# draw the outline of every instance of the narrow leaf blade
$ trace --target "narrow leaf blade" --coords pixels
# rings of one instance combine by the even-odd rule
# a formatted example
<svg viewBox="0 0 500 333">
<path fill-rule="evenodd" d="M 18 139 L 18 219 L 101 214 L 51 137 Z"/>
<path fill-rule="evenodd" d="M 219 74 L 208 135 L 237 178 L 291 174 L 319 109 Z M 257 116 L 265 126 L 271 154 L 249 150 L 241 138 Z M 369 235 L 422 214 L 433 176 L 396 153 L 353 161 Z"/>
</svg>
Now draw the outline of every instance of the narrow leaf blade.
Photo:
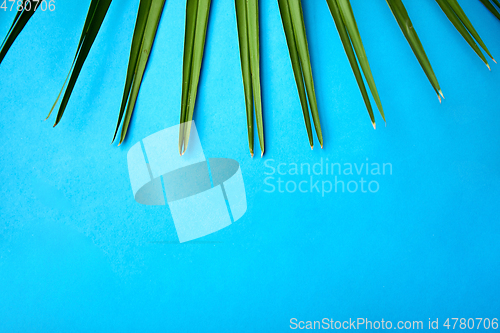
<svg viewBox="0 0 500 333">
<path fill-rule="evenodd" d="M 375 83 L 361 38 L 349 0 L 337 0 L 342 17 L 350 37 L 360 65 L 368 85 L 371 91 L 380 113 L 385 122 L 385 117 L 381 102 Z"/>
<path fill-rule="evenodd" d="M 394 16 L 410 46 L 417 59 L 438 96 L 441 101 L 442 93 L 437 79 L 430 62 L 426 54 L 422 44 L 415 30 L 405 7 L 401 0 L 386 0 Z"/>
<path fill-rule="evenodd" d="M 281 15 L 286 39 L 289 50 L 290 57 L 300 100 L 309 141 L 311 148 L 313 147 L 313 138 L 308 106 L 307 98 L 301 66 L 296 44 L 288 0 L 278 0 Z"/>
<path fill-rule="evenodd" d="M 462 23 L 472 36 L 488 55 L 490 58 L 494 60 L 493 57 L 490 52 L 487 48 L 485 44 L 482 40 L 472 24 L 467 16 L 457 1 L 458 0 L 446 0 L 455 13 Z"/>
<path fill-rule="evenodd" d="M 124 141 L 126 136 L 141 85 L 144 74 L 154 42 L 164 6 L 165 0 L 154 0 L 148 1 L 150 4 L 150 9 L 145 20 L 145 26 L 143 32 L 142 42 L 139 49 L 137 50 L 138 54 L 132 58 L 137 58 L 136 70 L 133 78 L 133 82 L 129 100 L 127 105 L 127 109 L 124 117 L 120 139 L 120 144 Z"/>
<path fill-rule="evenodd" d="M 241 65 L 245 99 L 248 138 L 250 154 L 253 158 L 254 152 L 254 129 L 253 124 L 254 120 L 253 113 L 253 101 L 251 71 L 250 64 L 249 43 L 247 25 L 247 17 L 246 0 L 235 0 L 236 15 L 238 31 L 240 54 Z"/>
<path fill-rule="evenodd" d="M 376 126 L 375 119 L 369 96 L 363 79 L 361 71 L 359 67 L 355 53 L 347 30 L 344 23 L 336 0 L 327 0 L 328 5 L 333 18 L 336 25 L 337 29 L 346 54 L 354 74 L 356 80 L 364 101 L 371 120 L 372 124 L 375 129 Z"/>
<path fill-rule="evenodd" d="M 86 34 L 81 42 L 81 46 L 77 53 L 76 61 L 74 62 L 74 66 L 71 70 L 71 75 L 57 114 L 54 126 L 56 126 L 60 121 L 63 115 L 68 102 L 82 68 L 98 33 L 111 3 L 111 0 L 97 0 L 97 3 L 94 7 L 92 2 L 89 10 L 94 9 L 94 12 L 89 11 L 87 16 L 91 16 Z"/>
<path fill-rule="evenodd" d="M 194 38 L 192 62 L 191 67 L 191 75 L 189 85 L 189 90 L 185 122 L 180 127 L 184 127 L 183 132 L 184 133 L 182 154 L 184 154 L 187 148 L 190 136 L 191 122 L 193 118 L 194 111 L 199 81 L 203 58 L 206 35 L 211 1 L 209 0 L 199 0 L 196 21 L 196 25 Z"/>
<path fill-rule="evenodd" d="M 480 0 L 487 9 L 495 16 L 500 20 L 500 13 L 493 5 L 489 0 Z M 500 8 L 500 5 L 499 6 Z"/>
<path fill-rule="evenodd" d="M 486 65 L 489 69 L 490 67 L 488 63 L 487 60 L 472 37 L 467 30 L 461 21 L 450 6 L 446 0 L 436 0 L 436 1 L 442 10 L 457 30 L 467 42 Z"/>
<path fill-rule="evenodd" d="M 263 156 L 265 150 L 264 135 L 261 92 L 260 75 L 260 60 L 259 37 L 259 17 L 258 0 L 247 0 L 246 4 L 247 6 L 247 20 L 249 43 L 250 64 L 252 77 L 252 85 L 255 111 L 255 115 L 261 152 L 261 156 Z"/>
<path fill-rule="evenodd" d="M 180 127 L 179 134 L 179 152 L 182 156 L 183 150 L 185 126 L 187 119 L 188 102 L 192 69 L 193 55 L 194 42 L 196 30 L 196 24 L 198 12 L 199 0 L 187 0 L 186 9 L 185 38 L 184 44 L 183 67 L 182 92 L 181 101 Z"/>
<path fill-rule="evenodd" d="M 323 147 L 323 140 L 318 108 L 314 85 L 312 69 L 311 65 L 304 20 L 303 15 L 301 1 L 299 0 L 289 1 L 291 18 L 298 52 L 301 63 L 304 80 L 306 86 L 309 103 L 313 120 L 320 145 Z"/>
<path fill-rule="evenodd" d="M 133 80 L 136 72 L 137 63 L 140 53 L 141 46 L 143 42 L 144 33 L 149 15 L 152 0 L 141 0 L 139 6 L 138 13 L 133 35 L 129 60 L 124 91 L 119 114 L 115 131 L 112 142 L 114 142 L 125 112 L 126 105 L 129 98 Z"/>
<path fill-rule="evenodd" d="M 26 25 L 35 12 L 35 9 L 29 11 L 25 10 L 21 11 L 17 11 L 16 15 L 12 24 L 1 46 L 0 53 L 0 64 L 1 64 L 7 53 L 14 42 Z M 26 4 L 28 0 L 24 0 L 23 4 L 23 8 L 26 8 Z"/>
</svg>

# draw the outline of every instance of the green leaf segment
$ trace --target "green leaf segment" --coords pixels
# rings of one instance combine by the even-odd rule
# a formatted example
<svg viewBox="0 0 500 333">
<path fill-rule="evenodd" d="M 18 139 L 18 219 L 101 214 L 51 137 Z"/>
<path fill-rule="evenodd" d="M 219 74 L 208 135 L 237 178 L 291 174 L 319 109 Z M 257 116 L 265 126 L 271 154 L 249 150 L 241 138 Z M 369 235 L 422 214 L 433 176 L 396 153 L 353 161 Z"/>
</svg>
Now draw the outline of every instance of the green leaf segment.
<svg viewBox="0 0 500 333">
<path fill-rule="evenodd" d="M 118 120 L 113 138 L 114 142 L 121 123 L 123 122 L 119 143 L 120 144 L 124 141 L 134 109 L 144 74 L 151 51 L 155 38 L 160 19 L 164 8 L 165 0 L 141 0 L 140 3 L 135 27 L 132 42 L 128 67 L 125 86 Z"/>
<path fill-rule="evenodd" d="M 327 0 L 330 10 L 340 36 L 343 45 L 362 95 L 370 117 L 373 127 L 376 128 L 375 119 L 368 94 L 363 79 L 360 68 L 360 66 L 380 113 L 385 122 L 385 118 L 382 106 L 375 83 L 362 42 L 349 0 Z"/>
<path fill-rule="evenodd" d="M 17 12 L 13 22 L 7 34 L 7 35 L 2 43 L 0 51 L 0 63 L 2 62 L 5 56 L 16 39 L 26 25 L 29 20 L 33 15 L 39 6 L 33 7 L 29 10 L 25 10 L 26 4 L 29 0 L 23 0 L 23 10 Z"/>
<path fill-rule="evenodd" d="M 419 38 L 415 30 L 408 14 L 402 0 L 386 0 L 396 20 L 422 68 L 435 91 L 440 102 L 443 95 L 437 79 L 432 67 Z"/>
<path fill-rule="evenodd" d="M 55 121 L 54 127 L 59 123 L 64 113 L 66 107 L 79 75 L 97 35 L 105 17 L 111 3 L 111 0 L 92 0 L 89 9 L 81 36 L 74 59 L 67 77 L 59 94 L 47 118 L 48 119 L 56 106 L 65 88 L 66 88 Z"/>
<path fill-rule="evenodd" d="M 479 47 L 480 46 L 492 60 L 496 63 L 491 54 L 481 39 L 471 23 L 465 13 L 456 0 L 436 0 L 436 1 L 451 22 L 467 42 L 486 65 L 491 71 L 491 69 L 486 58 L 481 51 Z"/>
<path fill-rule="evenodd" d="M 301 2 L 300 0 L 278 0 L 281 15 L 286 38 L 289 50 L 291 61 L 302 109 L 310 146 L 313 148 L 313 138 L 308 107 L 308 100 L 319 143 L 323 148 L 323 140 L 314 86 L 312 71 L 306 33 Z"/>
<path fill-rule="evenodd" d="M 488 10 L 500 20 L 500 11 L 499 13 L 500 5 L 500 1 L 498 0 L 480 0 Z"/>
<path fill-rule="evenodd" d="M 249 147 L 250 153 L 253 158 L 254 152 L 254 125 L 253 116 L 255 107 L 255 114 L 257 129 L 261 152 L 261 156 L 263 156 L 265 149 L 261 91 L 260 76 L 260 61 L 259 38 L 259 17 L 258 0 L 235 0 L 236 15 L 238 32 L 241 64 L 245 98 Z"/>
<path fill-rule="evenodd" d="M 210 0 L 187 0 L 186 13 L 185 39 L 184 50 L 182 88 L 181 113 L 180 118 L 179 145 L 179 152 L 182 156 L 187 149 L 196 100 L 198 86 L 202 64 L 208 22 L 211 2 Z"/>
</svg>

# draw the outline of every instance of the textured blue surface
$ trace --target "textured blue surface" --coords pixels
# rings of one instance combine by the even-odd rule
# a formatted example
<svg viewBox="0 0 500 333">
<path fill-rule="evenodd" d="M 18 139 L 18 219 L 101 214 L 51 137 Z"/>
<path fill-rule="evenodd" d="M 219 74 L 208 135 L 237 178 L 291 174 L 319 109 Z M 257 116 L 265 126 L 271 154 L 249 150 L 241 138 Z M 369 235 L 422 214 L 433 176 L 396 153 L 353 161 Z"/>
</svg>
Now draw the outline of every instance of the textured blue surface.
<svg viewBox="0 0 500 333">
<path fill-rule="evenodd" d="M 290 319 L 307 320 L 363 318 L 399 321 L 454 317 L 500 317 L 500 231 L 498 213 L 500 197 L 500 66 L 493 64 L 490 73 L 432 1 L 405 1 L 447 99 L 440 105 L 384 1 L 353 0 L 353 7 L 387 117 L 387 127 L 378 116 L 378 130 L 373 130 L 325 1 L 303 0 L 317 94 L 326 148 L 309 150 L 277 3 L 273 0 L 261 0 L 261 56 L 266 145 L 265 159 L 249 157 L 246 135 L 244 102 L 233 0 L 213 0 L 195 119 L 206 157 L 228 157 L 239 161 L 246 186 L 248 210 L 240 220 L 229 227 L 194 242 L 179 244 L 168 207 L 145 207 L 134 202 L 127 171 L 127 150 L 138 141 L 179 121 L 185 0 L 168 0 L 126 142 L 121 146 L 109 145 L 119 109 L 138 1 L 114 1 L 84 68 L 61 123 L 53 129 L 51 120 L 43 122 L 68 72 L 90 1 L 57 1 L 55 12 L 37 12 L 0 66 L 0 144 L 1 208 L 0 217 L 0 332 L 276 332 L 289 330 Z M 278 193 L 267 193 L 266 172 L 280 163 L 318 163 L 322 159 L 331 163 L 391 163 L 392 175 L 366 177 L 380 185 L 378 193 Z M 464 0 L 460 2 L 493 54 L 500 58 L 500 23 L 478 1 Z M 0 11 L 0 34 L 5 35 L 14 14 Z M 273 175 L 286 182 L 308 180 L 309 176 Z M 358 175 L 339 175 L 343 182 L 360 179 Z M 331 175 L 314 176 L 317 181 L 333 180 Z"/>
</svg>

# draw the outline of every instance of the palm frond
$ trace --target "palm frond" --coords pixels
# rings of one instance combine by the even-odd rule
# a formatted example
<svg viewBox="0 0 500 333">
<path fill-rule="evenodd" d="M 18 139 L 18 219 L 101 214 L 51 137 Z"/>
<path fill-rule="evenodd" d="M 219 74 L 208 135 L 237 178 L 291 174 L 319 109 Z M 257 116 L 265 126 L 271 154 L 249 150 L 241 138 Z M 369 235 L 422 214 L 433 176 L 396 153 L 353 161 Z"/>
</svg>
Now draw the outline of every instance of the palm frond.
<svg viewBox="0 0 500 333">
<path fill-rule="evenodd" d="M 386 0 L 394 16 L 410 46 L 433 88 L 437 94 L 439 100 L 441 103 L 441 97 L 444 97 L 440 88 L 438 81 L 423 47 L 423 46 L 415 30 L 408 14 L 402 0 Z"/>
<path fill-rule="evenodd" d="M 258 0 L 235 0 L 236 15 L 237 19 L 241 63 L 246 105 L 248 135 L 250 151 L 252 158 L 254 154 L 253 113 L 255 107 L 255 116 L 261 152 L 262 157 L 265 150 L 263 122 L 260 77 L 260 61 L 259 38 L 259 25 Z"/>
<path fill-rule="evenodd" d="M 385 122 L 385 117 L 379 96 L 362 42 L 359 32 L 349 0 L 327 0 L 330 10 L 338 31 L 345 50 L 364 100 L 366 106 L 372 123 L 373 127 L 376 128 L 375 118 L 366 87 L 365 87 L 361 70 L 363 71 L 366 80 L 380 112 Z"/>
<path fill-rule="evenodd" d="M 259 19 L 259 0 L 235 0 L 235 5 L 247 120 L 247 128 L 250 153 L 254 156 L 254 117 L 262 156 L 265 150 L 260 74 Z M 312 117 L 318 140 L 323 148 L 323 140 L 301 0 L 278 0 L 279 7 L 309 142 L 312 149 L 314 140 L 311 122 Z M 182 156 L 187 149 L 195 106 L 202 65 L 211 4 L 211 0 L 186 0 L 186 13 L 179 140 L 179 151 Z M 131 48 L 122 101 L 112 143 L 116 138 L 121 125 L 120 145 L 126 137 L 166 0 L 140 0 Z M 385 116 L 354 14 L 349 0 L 326 0 L 374 128 L 375 118 L 369 91 L 384 121 Z M 91 0 L 76 52 L 67 77 L 47 118 L 51 115 L 61 98 L 54 126 L 60 122 L 82 69 L 113 0 Z M 424 72 L 441 101 L 442 94 L 437 78 L 402 0 L 386 0 L 398 24 Z M 496 62 L 460 5 L 457 0 L 435 0 L 446 16 L 479 57 L 490 68 L 484 53 Z M 26 10 L 29 0 L 22 0 L 23 8 L 17 12 L 13 22 L 0 48 L 0 65 L 15 41 L 39 6 Z M 500 0 L 480 0 L 487 9 L 500 19 Z"/>
<path fill-rule="evenodd" d="M 301 0 L 278 0 L 280 11 L 293 69 L 303 113 L 305 123 L 311 148 L 313 148 L 313 139 L 308 107 L 308 101 L 306 95 L 306 88 L 316 131 L 321 147 L 323 147 L 323 141 L 318 109 L 315 92 L 312 71 L 303 15 Z"/>
<path fill-rule="evenodd" d="M 179 137 L 179 151 L 182 156 L 185 152 L 188 145 L 191 126 L 191 122 L 193 118 L 199 80 L 203 57 L 211 0 L 187 0 L 186 13 L 185 41 L 184 46 L 182 93 Z"/>
<path fill-rule="evenodd" d="M 467 42 L 491 71 L 491 69 L 486 58 L 481 51 L 477 43 L 481 46 L 486 53 L 495 61 L 479 36 L 464 12 L 456 0 L 436 0 L 436 1 L 448 18 L 455 27 Z"/>
<path fill-rule="evenodd" d="M 31 0 L 24 0 L 23 3 L 22 10 L 17 12 L 13 22 L 1 46 L 0 53 L 0 65 L 12 45 L 16 39 L 28 22 L 38 8 L 39 6 L 34 7 L 30 7 L 31 10 L 26 10 L 26 3 Z"/>
<path fill-rule="evenodd" d="M 119 115 L 113 139 L 115 139 L 123 118 L 123 122 L 119 144 L 123 142 L 126 136 L 127 132 L 134 109 L 142 81 L 149 57 L 155 38 L 159 22 L 164 8 L 165 0 L 141 0 L 139 6 L 137 18 L 133 36 L 127 73 L 125 86 Z"/>
<path fill-rule="evenodd" d="M 54 126 L 56 126 L 60 121 L 63 115 L 68 102 L 82 68 L 93 44 L 102 24 L 111 3 L 111 0 L 92 0 L 89 9 L 81 36 L 74 59 L 67 77 L 59 94 L 54 104 L 47 117 L 47 120 L 55 108 L 63 91 L 65 91 L 57 114 Z"/>
</svg>

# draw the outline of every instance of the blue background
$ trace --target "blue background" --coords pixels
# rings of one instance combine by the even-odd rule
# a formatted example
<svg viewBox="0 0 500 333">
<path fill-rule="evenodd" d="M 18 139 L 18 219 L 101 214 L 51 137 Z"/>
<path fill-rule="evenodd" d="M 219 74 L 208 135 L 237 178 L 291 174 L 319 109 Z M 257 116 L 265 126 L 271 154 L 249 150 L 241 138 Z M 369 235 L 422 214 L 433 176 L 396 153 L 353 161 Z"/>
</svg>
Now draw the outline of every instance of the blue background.
<svg viewBox="0 0 500 333">
<path fill-rule="evenodd" d="M 122 94 L 138 1 L 114 1 L 79 79 L 61 123 L 52 129 L 53 120 L 43 121 L 51 107 L 69 70 L 90 1 L 58 1 L 54 12 L 39 12 L 33 17 L 0 66 L 1 217 L 0 222 L 0 332 L 129 332 L 146 331 L 195 332 L 276 332 L 289 330 L 289 319 L 307 320 L 365 318 L 372 320 L 422 320 L 426 326 L 429 318 L 465 317 L 500 318 L 500 248 L 499 244 L 500 154 L 500 66 L 493 63 L 490 73 L 433 1 L 405 1 L 447 99 L 440 105 L 385 2 L 354 0 L 352 4 L 386 114 L 387 127 L 378 115 L 378 130 L 373 129 L 325 1 L 303 1 L 310 50 L 326 148 L 310 151 L 277 4 L 275 0 L 261 0 L 261 56 L 266 145 L 266 157 L 250 159 L 246 135 L 244 102 L 233 0 L 213 0 L 195 119 L 206 156 L 233 158 L 240 162 L 246 187 L 248 210 L 244 217 L 229 227 L 194 242 L 179 244 L 168 207 L 146 207 L 135 203 L 130 187 L 126 158 L 127 150 L 142 138 L 179 122 L 185 0 L 167 0 L 127 140 L 122 146 L 110 145 Z M 393 175 L 374 177 L 380 184 L 379 193 L 332 193 L 324 197 L 315 193 L 265 193 L 265 163 L 318 163 L 322 158 L 341 163 L 392 163 Z M 500 23 L 477 1 L 461 0 L 462 5 L 493 55 L 500 57 Z M 15 13 L 0 12 L 0 35 L 6 34 Z M 281 176 L 283 180 L 299 180 L 298 176 Z"/>
</svg>

